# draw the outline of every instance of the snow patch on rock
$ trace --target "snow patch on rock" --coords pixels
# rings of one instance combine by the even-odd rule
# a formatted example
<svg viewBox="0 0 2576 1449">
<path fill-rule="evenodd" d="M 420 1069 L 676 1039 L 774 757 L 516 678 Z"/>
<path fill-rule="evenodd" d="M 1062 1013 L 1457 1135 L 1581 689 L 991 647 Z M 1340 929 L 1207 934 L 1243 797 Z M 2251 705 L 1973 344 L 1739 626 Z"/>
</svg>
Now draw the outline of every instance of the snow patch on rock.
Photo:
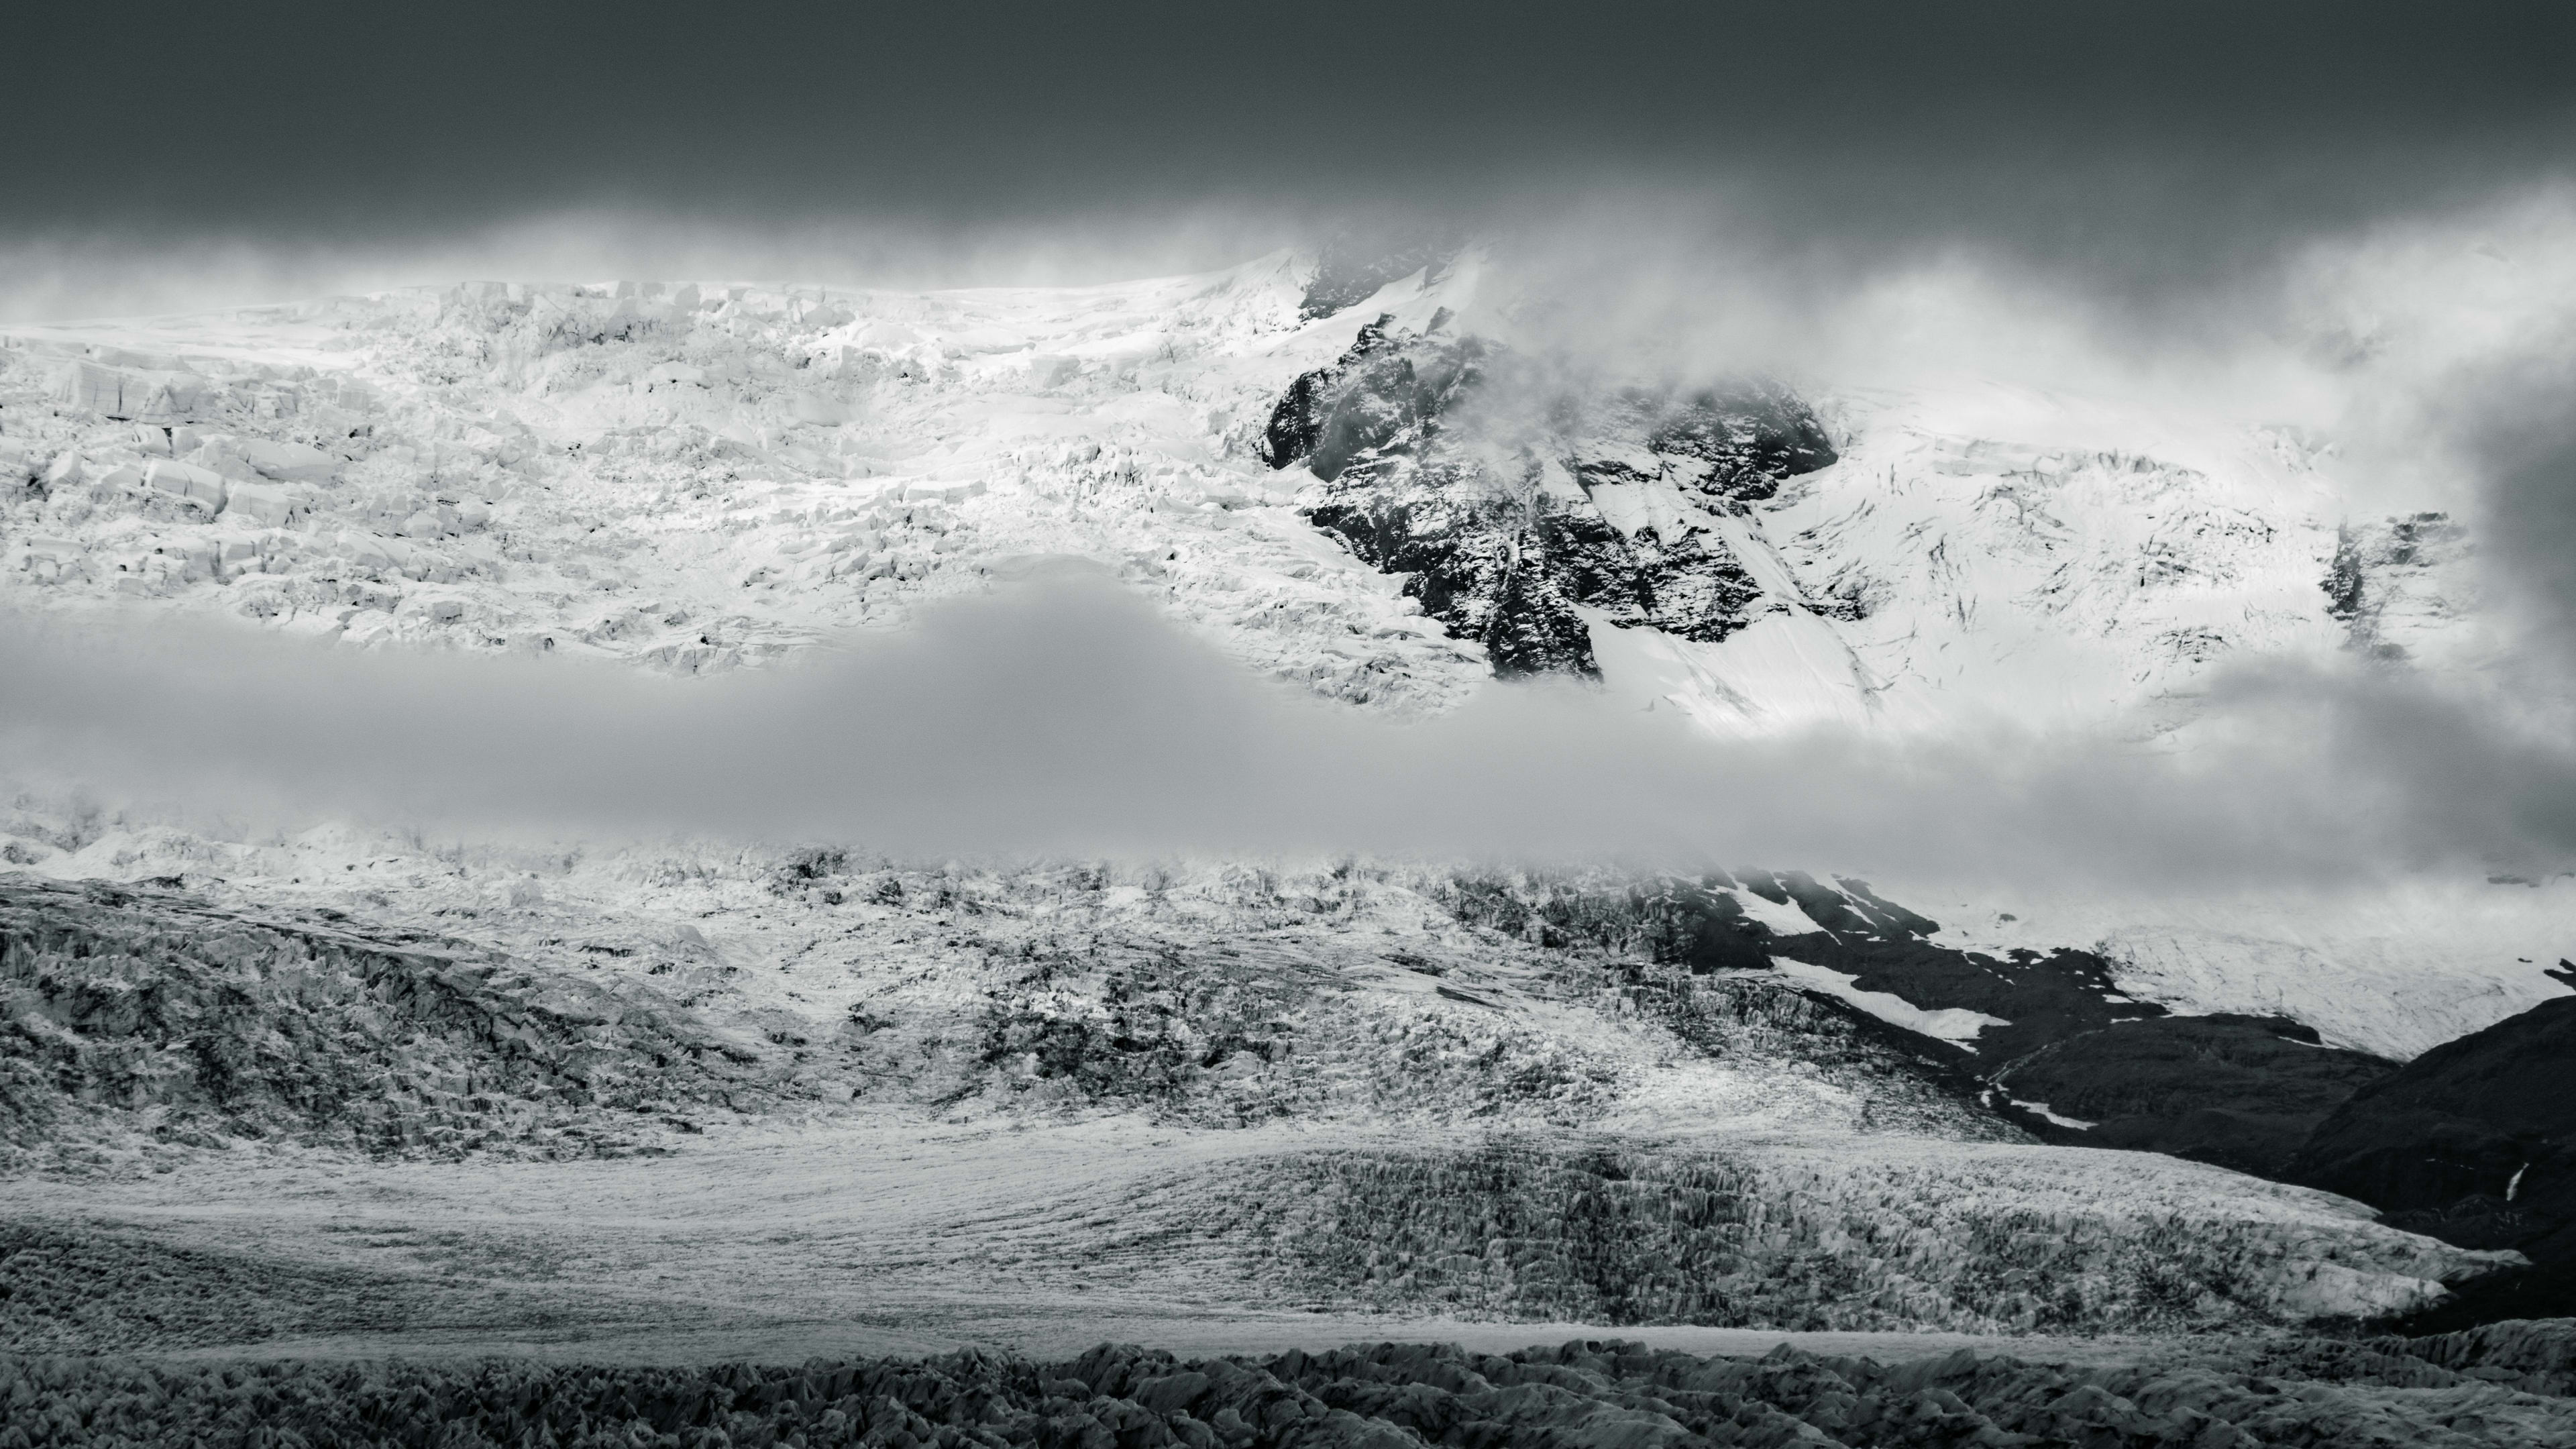
<svg viewBox="0 0 2576 1449">
<path fill-rule="evenodd" d="M 1858 977 L 1812 964 L 1774 956 L 1773 968 L 1783 975 L 1848 1002 L 1889 1023 L 1920 1034 L 1963 1045 L 1971 1044 L 1986 1027 L 2011 1025 L 2005 1019 L 1959 1007 L 1925 1011 L 1893 993 L 1860 989 L 1854 984 Z"/>
</svg>

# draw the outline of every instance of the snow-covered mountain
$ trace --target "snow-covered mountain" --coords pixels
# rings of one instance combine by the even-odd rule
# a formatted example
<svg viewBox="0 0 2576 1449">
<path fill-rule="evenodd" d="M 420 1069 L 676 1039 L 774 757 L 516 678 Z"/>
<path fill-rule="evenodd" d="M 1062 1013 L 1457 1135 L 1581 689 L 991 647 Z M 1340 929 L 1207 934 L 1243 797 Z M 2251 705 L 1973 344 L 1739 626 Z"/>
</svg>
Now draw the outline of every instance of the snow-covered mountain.
<svg viewBox="0 0 2576 1449">
<path fill-rule="evenodd" d="M 1752 383 L 1685 393 L 1641 387 L 1583 387 L 1545 376 L 1543 362 L 1469 336 L 1448 335 L 1453 316 L 1440 311 L 1424 333 L 1390 331 L 1391 315 L 1363 327 L 1351 350 L 1329 367 L 1300 375 L 1274 410 L 1258 451 L 1275 469 L 1301 467 L 1321 485 L 1300 499 L 1302 513 L 1364 560 L 1405 578 L 1404 592 L 1453 635 L 1481 641 L 1498 678 L 1550 673 L 1599 677 L 1591 619 L 1701 644 L 1719 644 L 1764 614 L 1796 605 L 1770 599 L 1743 562 L 1744 538 L 1730 544 L 1725 521 L 1777 493 L 1783 479 L 1830 464 L 1835 456 L 1810 410 L 1783 389 Z"/>
<path fill-rule="evenodd" d="M 2444 520 L 2346 517 L 2325 445 L 2281 431 L 2190 428 L 2093 400 L 1998 386 L 1852 394 L 1754 379 L 1569 378 L 1512 333 L 1519 305 L 1473 249 L 1376 285 L 1284 253 L 1218 274 L 1103 287 L 894 294 L 815 287 L 475 284 L 205 316 L 11 329 L 0 350 L 0 460 L 22 480 L 0 527 L 0 589 L 12 605 L 61 608 L 132 596 L 346 640 L 602 654 L 689 673 L 777 657 L 1057 555 L 1096 559 L 1253 668 L 1374 709 L 1441 710 L 1502 670 L 1598 669 L 1611 687 L 1670 699 L 1714 731 L 1764 731 L 1831 719 L 1905 729 L 1971 710 L 2092 718 L 2186 697 L 2215 662 L 2247 654 L 2422 645 L 2471 621 Z M 1433 553 L 1393 520 L 1429 510 L 1478 521 Z M 1485 637 L 1503 595 L 1534 637 L 1506 645 Z"/>
<path fill-rule="evenodd" d="M 1088 560 L 1251 669 L 1366 711 L 1403 717 L 1450 709 L 1516 672 L 1594 676 L 1612 696 L 1679 712 L 1715 740 L 1839 724 L 1898 736 L 1975 718 L 2092 725 L 2143 738 L 2187 724 L 2209 673 L 2231 660 L 2361 653 L 2421 670 L 2472 671 L 2492 648 L 2460 526 L 2436 514 L 2356 514 L 2326 440 L 2095 397 L 1968 381 L 1894 392 L 1752 377 L 1635 376 L 1549 348 L 1537 307 L 1488 250 L 1445 243 L 1383 253 L 1276 254 L 1220 273 L 1096 287 L 899 294 L 808 286 L 471 284 L 199 316 L 16 328 L 0 338 L 0 461 L 19 479 L 0 515 L 0 605 L 80 613 L 114 602 L 374 645 L 599 657 L 687 675 L 812 651 L 1069 558 Z M 2136 915 L 2060 902 L 1939 901 L 1895 883 L 1967 949 L 2096 948 L 2183 1006 L 2290 1011 L 2346 1043 L 2400 1057 L 2511 1014 L 2551 990 L 2527 963 L 2565 955 L 2553 885 L 2373 908 L 2267 902 Z M 2358 996 L 2321 983 L 2320 958 L 2382 982 Z"/>
<path fill-rule="evenodd" d="M 1074 559 L 1106 572 L 1250 670 L 1364 712 L 1424 717 L 1529 675 L 1562 675 L 1687 719 L 1710 747 L 1827 724 L 1900 737 L 1990 716 L 2171 734 L 2223 662 L 2360 652 L 2396 668 L 2471 670 L 2491 647 L 2452 520 L 2355 513 L 2325 440 L 1995 383 L 1855 391 L 1810 378 L 1633 376 L 1553 351 L 1489 253 L 1445 244 L 1389 257 L 1275 255 L 1221 273 L 1097 287 L 899 294 L 812 286 L 473 284 L 200 316 L 12 328 L 0 340 L 0 607 L 74 614 L 139 607 L 378 648 L 590 657 L 681 676 L 763 666 Z M 10 1140 L 19 1162 L 158 1170 L 173 1147 L 267 1139 L 350 1150 L 587 1154 L 732 1125 L 900 1109 L 962 1122 L 1115 1110 L 1201 1132 L 1271 1125 L 1455 1136 L 1481 1124 L 1741 1147 L 1741 1184 L 1827 1258 L 1868 1234 L 1808 1201 L 1863 1196 L 1889 1140 L 1939 1144 L 1907 1203 L 1990 1202 L 1871 1261 L 1872 1307 L 1817 1322 L 1898 1327 L 2262 1323 L 2419 1305 L 2483 1259 L 2370 1226 L 2353 1206 L 2162 1159 L 2123 1180 L 2173 1222 L 2228 1225 L 2165 1303 L 2126 1241 L 2142 1230 L 2084 1143 L 2142 1147 L 2271 1174 L 2357 1083 L 2559 995 L 2572 881 L 2424 887 L 2373 904 L 1962 901 L 1796 869 L 1498 876 L 1424 864 L 942 865 L 741 843 L 541 850 L 328 828 L 289 834 L 105 813 L 75 797 L 22 792 L 0 820 L 8 1027 L 28 1062 Z M 2026 1284 L 1959 1296 L 2043 1222 L 2082 1224 L 2063 1309 Z M 1332 1303 L 1581 1304 L 1379 1272 L 1375 1257 L 1315 1290 Z M 1230 1177 L 1245 1202 L 1369 1201 L 1342 1173 L 1262 1139 L 1271 1164 Z M 1429 1262 L 1472 1250 L 1465 1218 L 1381 1246 Z M 331 1042 L 342 1018 L 407 1035 L 399 1048 Z M 214 1062 L 200 1048 L 230 1034 L 256 1049 Z M 277 990 L 227 990 L 245 961 Z"/>
</svg>

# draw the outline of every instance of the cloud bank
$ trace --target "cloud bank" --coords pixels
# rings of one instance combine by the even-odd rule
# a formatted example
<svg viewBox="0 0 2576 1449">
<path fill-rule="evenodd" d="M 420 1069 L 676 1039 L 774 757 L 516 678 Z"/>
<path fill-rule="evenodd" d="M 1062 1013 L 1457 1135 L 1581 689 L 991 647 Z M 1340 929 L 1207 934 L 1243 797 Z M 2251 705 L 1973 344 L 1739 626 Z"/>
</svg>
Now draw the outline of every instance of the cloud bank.
<svg viewBox="0 0 2576 1449">
<path fill-rule="evenodd" d="M 1496 688 L 1450 717 L 1386 724 L 1255 680 L 1107 582 L 1050 581 L 928 611 L 915 630 L 865 637 L 804 667 L 685 682 L 584 665 L 334 650 L 213 625 L 11 623 L 0 635 L 0 748 L 10 758 L 258 819 L 368 818 L 472 836 L 663 832 L 846 841 L 906 854 L 1373 853 L 1695 865 L 1794 860 L 1960 883 L 2145 888 L 2356 883 L 2419 870 L 2549 869 L 2576 854 L 2576 751 L 2401 682 L 2325 670 L 2248 672 L 2223 680 L 2192 749 L 1991 724 L 1906 742 L 1838 733 L 1725 745 L 1576 685 Z"/>
</svg>

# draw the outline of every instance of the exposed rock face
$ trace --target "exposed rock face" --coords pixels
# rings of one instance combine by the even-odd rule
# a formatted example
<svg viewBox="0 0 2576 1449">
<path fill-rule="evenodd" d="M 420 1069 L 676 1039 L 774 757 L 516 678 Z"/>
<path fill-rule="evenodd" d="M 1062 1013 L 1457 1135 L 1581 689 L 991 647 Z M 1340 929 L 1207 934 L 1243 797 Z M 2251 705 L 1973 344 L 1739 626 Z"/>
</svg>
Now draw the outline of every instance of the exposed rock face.
<svg viewBox="0 0 2576 1449">
<path fill-rule="evenodd" d="M 1968 1011 L 1998 1019 L 1966 1043 L 1989 1074 L 2043 1046 L 2079 1033 L 2164 1016 L 2162 1006 L 2130 1000 L 2119 990 L 2109 963 L 2091 951 L 2063 948 L 2048 952 L 2014 951 L 2001 956 L 1940 946 L 1926 939 L 1938 930 L 1937 923 L 1876 896 L 1864 881 L 1819 882 L 1806 873 L 1739 869 L 1735 876 L 1745 891 L 1797 909 L 1819 927 L 1814 933 L 1774 934 L 1770 953 L 1851 976 L 1852 989 L 1890 993 L 1925 1011 Z"/>
<path fill-rule="evenodd" d="M 1965 1011 L 1985 1020 L 1965 1041 L 1935 1039 L 1900 1019 L 1879 1023 L 1888 1040 L 1908 1043 L 1908 1056 L 1955 1079 L 1994 1084 L 2004 1097 L 2045 1107 L 2059 1123 L 2024 1114 L 2013 1119 L 2052 1141 L 2165 1152 L 2285 1181 L 2291 1153 L 2356 1089 L 2385 1077 L 2396 1064 L 2368 1054 L 2324 1047 L 2316 1030 L 2286 1019 L 2222 1015 L 2178 1017 L 2121 993 L 2109 962 L 2089 951 L 2013 952 L 2004 957 L 1934 944 L 1938 923 L 1876 894 L 1864 880 L 1820 881 L 1806 873 L 1740 868 L 1691 880 L 1668 879 L 1616 888 L 1553 886 L 1534 899 L 1489 880 L 1462 877 L 1451 899 L 1461 918 L 1572 950 L 1595 949 L 1681 967 L 1696 975 L 1771 970 L 1782 961 L 1817 967 L 1846 982 L 1846 999 L 1901 1005 L 1922 1014 Z M 1753 898 L 1795 911 L 1816 928 L 1801 932 L 1751 918 L 1744 902 Z"/>
<path fill-rule="evenodd" d="M 2518 1249 L 2541 1265 L 2576 1263 L 2576 1089 L 2576 997 L 2562 997 L 2426 1053 L 2384 1079 L 2363 1088 L 2321 1124 L 2287 1167 L 2290 1177 L 2382 1207 L 2393 1223 L 2470 1246 Z"/>
<path fill-rule="evenodd" d="M 2337 548 L 2322 586 L 2328 597 L 2328 615 L 2347 629 L 2350 646 L 2374 657 L 2393 660 L 2410 658 L 2409 642 L 2427 627 L 2462 611 L 2462 601 L 2449 595 L 2444 575 L 2469 555 L 2466 530 L 2444 513 L 2428 512 L 2344 526 L 2338 533 Z"/>
<path fill-rule="evenodd" d="M 100 1361 L 16 1361 L 0 1379 L 0 1402 L 61 1404 L 62 1412 L 21 1415 L 31 1447 L 108 1442 L 347 1445 L 412 1443 L 667 1446 L 726 1444 L 1029 1446 L 1033 1449 L 1269 1449 L 1446 1445 L 1462 1449 L 1677 1449 L 1698 1445 L 1902 1446 L 2061 1445 L 2244 1449 L 2259 1445 L 2555 1445 L 2576 1433 L 2576 1403 L 2475 1382 L 2406 1356 L 2347 1356 L 2328 1373 L 2274 1376 L 2219 1358 L 2089 1370 L 1966 1352 L 1896 1364 L 1780 1349 L 1760 1359 L 1708 1359 L 1625 1341 L 1580 1340 L 1498 1356 L 1450 1346 L 1386 1343 L 1327 1351 L 1184 1361 L 1165 1351 L 1105 1344 L 1071 1361 L 1047 1363 L 972 1348 L 928 1361 L 810 1362 L 798 1367 L 609 1368 L 498 1360 L 469 1364 L 295 1363 L 143 1366 Z"/>
<path fill-rule="evenodd" d="M 1554 884 L 1534 901 L 1474 879 L 1462 880 L 1452 903 L 1463 919 L 1564 947 L 1630 953 L 1703 972 L 1771 969 L 1777 959 L 1805 963 L 1849 979 L 1849 987 L 1929 1012 L 1964 1011 L 1995 1019 L 1964 1043 L 1934 1043 L 1987 1076 L 2047 1044 L 2123 1022 L 2163 1017 L 2164 1007 L 2127 999 L 2118 989 L 2108 962 L 2086 950 L 2018 951 L 2003 957 L 1933 944 L 1939 924 L 1875 894 L 1866 882 L 1843 877 L 1830 885 L 1802 872 L 1741 867 L 1692 879 L 1664 878 L 1622 885 Z M 1747 897 L 1793 910 L 1814 928 L 1800 931 L 1747 914 Z"/>
<path fill-rule="evenodd" d="M 660 1117 L 736 1102 L 749 1106 L 795 1093 L 752 1044 L 719 1033 L 675 1003 L 635 989 L 618 996 L 453 941 L 353 930 L 329 921 L 266 918 L 217 909 L 178 891 L 0 875 L 0 1142 L 19 1149 L 102 1130 L 135 1132 L 184 1145 L 219 1147 L 228 1139 L 280 1136 L 386 1153 L 455 1153 L 479 1148 L 576 1156 L 625 1146 Z"/>
<path fill-rule="evenodd" d="M 1653 625 L 1686 639 L 1716 643 L 1748 623 L 1762 593 L 1726 541 L 1719 520 L 1775 493 L 1782 479 L 1825 466 L 1836 456 L 1810 409 L 1784 389 L 1756 382 L 1692 393 L 1609 387 L 1554 375 L 1540 362 L 1433 325 L 1423 333 L 1400 332 L 1382 317 L 1333 366 L 1300 376 L 1274 408 L 1261 449 L 1275 469 L 1304 463 L 1324 485 L 1302 508 L 1370 565 L 1408 576 L 1404 590 L 1455 637 L 1483 641 L 1497 675 L 1598 674 L 1581 608 L 1599 609 L 1617 626 Z"/>
<path fill-rule="evenodd" d="M 2397 1064 L 2364 1053 L 2324 1047 L 2316 1030 L 2282 1018 L 2214 1015 L 2143 1020 L 2071 1036 L 2028 1055 L 2002 1074 L 2002 1084 L 2016 1098 L 2044 1103 L 2060 1116 L 2094 1123 L 2085 1140 L 2116 1148 L 2165 1152 L 2278 1180 L 2311 1131 L 2356 1091 L 2397 1070 Z"/>
</svg>

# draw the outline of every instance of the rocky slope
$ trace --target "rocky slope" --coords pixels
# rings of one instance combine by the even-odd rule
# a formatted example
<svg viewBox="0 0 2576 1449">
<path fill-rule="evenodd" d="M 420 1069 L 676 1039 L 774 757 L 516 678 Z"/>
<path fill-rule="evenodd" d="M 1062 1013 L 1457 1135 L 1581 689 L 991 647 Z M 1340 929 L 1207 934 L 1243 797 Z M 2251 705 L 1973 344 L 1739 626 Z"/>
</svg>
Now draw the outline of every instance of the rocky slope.
<svg viewBox="0 0 2576 1449">
<path fill-rule="evenodd" d="M 2113 963 L 2083 950 L 1982 952 L 1940 944 L 1941 925 L 1850 878 L 1824 883 L 1807 873 L 1742 868 L 1689 880 L 1564 882 L 1539 895 L 1463 884 L 1456 898 L 1462 917 L 1566 952 L 1669 964 L 1700 975 L 1760 972 L 1857 1007 L 2022 1111 L 2019 1122 L 2055 1140 L 2176 1153 L 2276 1178 L 2311 1130 L 2359 1087 L 2393 1072 L 2396 1064 L 2366 1053 L 2325 1047 L 2314 1030 L 2290 1019 L 2218 1014 L 2180 1016 L 2125 994 Z"/>
<path fill-rule="evenodd" d="M 1276 470 L 1302 465 L 1324 484 L 1301 499 L 1301 512 L 1367 562 L 1405 579 L 1403 590 L 1456 637 L 1481 642 L 1498 678 L 1553 672 L 1598 677 L 1585 608 L 1618 627 L 1650 626 L 1679 639 L 1719 644 L 1767 611 L 1796 608 L 1796 600 L 1770 600 L 1729 543 L 1721 519 L 1775 495 L 1782 479 L 1832 464 L 1836 455 L 1808 406 L 1779 387 L 1750 384 L 1693 393 L 1582 385 L 1547 376 L 1544 364 L 1471 336 L 1449 336 L 1443 313 L 1422 334 L 1400 330 L 1390 313 L 1363 327 L 1354 346 L 1331 366 L 1299 375 L 1273 410 L 1259 453 Z"/>
<path fill-rule="evenodd" d="M 2288 1017 L 2216 1013 L 2179 1015 L 2126 994 L 2114 963 L 2087 951 L 1981 953 L 1940 944 L 1941 924 L 1880 896 L 1866 882 L 1748 869 L 1685 881 L 1561 884 L 1544 893 L 1461 890 L 1461 915 L 1564 951 L 1671 962 L 1700 973 L 1768 969 L 1874 1014 L 1906 1035 L 1954 1044 L 1953 1066 L 2025 1112 L 2018 1120 L 2047 1140 L 2170 1153 L 2344 1193 L 2389 1210 L 2390 1221 L 2470 1247 L 2521 1249 L 2550 1271 L 2567 1259 L 2564 1146 L 2553 1082 L 2564 1073 L 2576 998 L 2558 996 L 2407 1063 L 2325 1044 L 2316 1030 Z M 2564 968 L 2532 972 L 2536 982 L 2561 983 Z"/>
<path fill-rule="evenodd" d="M 2398 1069 L 2383 1058 L 2322 1046 L 2314 1030 L 2288 1020 L 2218 1015 L 2162 1018 L 2077 1034 L 2019 1059 L 1999 1073 L 1999 1083 L 2017 1098 L 2046 1103 L 2053 1116 L 2082 1121 L 2083 1140 L 2126 1149 L 2167 1152 L 2281 1180 L 2291 1159 L 2323 1121 L 2353 1095 Z"/>
<path fill-rule="evenodd" d="M 2337 1190 L 2387 1210 L 2389 1222 L 2471 1246 L 2516 1249 L 2530 1257 L 2540 1270 L 2519 1283 L 2499 1283 L 2487 1291 L 2529 1313 L 2570 1311 L 2576 1300 L 2576 1111 L 2567 1092 L 2570 1063 L 2576 1061 L 2576 998 L 2562 998 L 2440 1047 L 2356 1092 L 2323 1121 L 2284 1169 L 2287 1177 Z"/>
</svg>

